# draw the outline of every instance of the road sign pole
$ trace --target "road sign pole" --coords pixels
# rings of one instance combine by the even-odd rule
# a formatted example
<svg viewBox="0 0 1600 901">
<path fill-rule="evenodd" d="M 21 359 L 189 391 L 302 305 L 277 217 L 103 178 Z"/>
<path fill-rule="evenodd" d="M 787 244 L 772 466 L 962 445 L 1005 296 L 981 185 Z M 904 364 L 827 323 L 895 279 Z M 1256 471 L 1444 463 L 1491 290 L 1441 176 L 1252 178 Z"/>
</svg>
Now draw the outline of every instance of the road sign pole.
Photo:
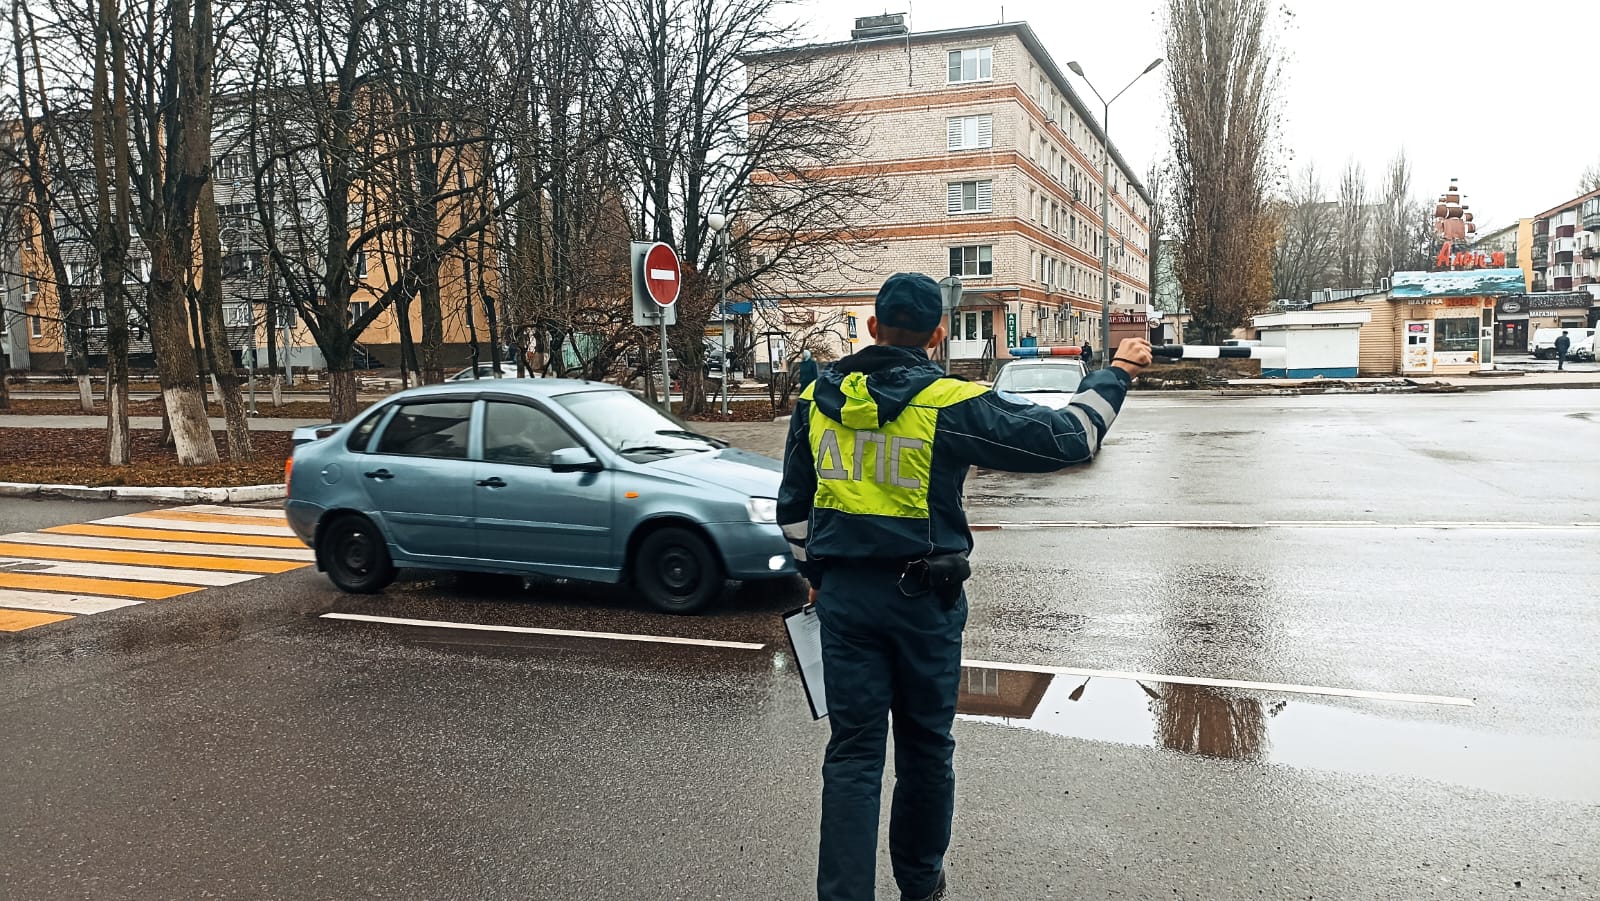
<svg viewBox="0 0 1600 901">
<path fill-rule="evenodd" d="M 672 408 L 670 395 L 671 389 L 671 380 L 669 362 L 668 338 L 664 310 L 660 318 L 660 328 L 662 364 L 663 400 L 664 408 L 670 413 Z"/>
</svg>

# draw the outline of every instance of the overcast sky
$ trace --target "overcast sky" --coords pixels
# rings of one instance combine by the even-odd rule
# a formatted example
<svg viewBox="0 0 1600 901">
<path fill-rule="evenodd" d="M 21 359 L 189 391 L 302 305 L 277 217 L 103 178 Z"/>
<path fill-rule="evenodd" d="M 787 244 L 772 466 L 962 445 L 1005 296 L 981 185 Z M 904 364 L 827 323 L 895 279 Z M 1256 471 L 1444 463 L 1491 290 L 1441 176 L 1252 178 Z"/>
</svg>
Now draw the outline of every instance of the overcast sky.
<svg viewBox="0 0 1600 901">
<path fill-rule="evenodd" d="M 1600 31 L 1600 4 L 1592 0 L 1541 0 L 1481 4 L 1482 14 L 1461 15 L 1474 4 L 1442 4 L 1421 0 L 1287 0 L 1292 15 L 1281 32 L 1285 160 L 1290 168 L 1314 161 L 1331 193 L 1345 161 L 1353 156 L 1365 165 L 1373 192 L 1386 163 L 1402 145 L 1412 160 L 1416 195 L 1430 201 L 1455 176 L 1484 231 L 1542 211 L 1573 197 L 1582 169 L 1600 159 L 1600 125 L 1596 41 Z M 1075 58 L 1108 98 L 1162 52 L 1157 0 L 1003 0 L 1005 21 L 1028 21 L 1060 67 Z M 988 24 L 1001 19 L 996 7 L 960 0 L 796 0 L 816 39 L 846 40 L 855 16 L 910 10 L 915 31 Z M 1158 68 L 1112 107 L 1111 137 L 1130 163 L 1142 169 L 1168 145 L 1163 81 Z M 1090 104 L 1094 95 L 1075 81 L 1074 88 Z"/>
</svg>

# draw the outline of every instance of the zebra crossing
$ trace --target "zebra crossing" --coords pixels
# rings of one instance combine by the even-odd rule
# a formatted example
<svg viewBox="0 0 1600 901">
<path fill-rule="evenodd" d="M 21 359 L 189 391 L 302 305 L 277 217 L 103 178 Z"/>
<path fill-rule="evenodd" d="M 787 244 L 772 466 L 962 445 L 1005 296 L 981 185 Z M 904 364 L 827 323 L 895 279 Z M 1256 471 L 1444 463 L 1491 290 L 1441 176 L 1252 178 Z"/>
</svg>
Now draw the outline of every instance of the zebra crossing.
<svg viewBox="0 0 1600 901">
<path fill-rule="evenodd" d="M 314 557 L 289 528 L 281 510 L 204 504 L 154 510 L 0 536 L 0 632 L 15 632 L 139 604 L 164 601 L 214 587 L 234 585 L 312 565 Z"/>
</svg>

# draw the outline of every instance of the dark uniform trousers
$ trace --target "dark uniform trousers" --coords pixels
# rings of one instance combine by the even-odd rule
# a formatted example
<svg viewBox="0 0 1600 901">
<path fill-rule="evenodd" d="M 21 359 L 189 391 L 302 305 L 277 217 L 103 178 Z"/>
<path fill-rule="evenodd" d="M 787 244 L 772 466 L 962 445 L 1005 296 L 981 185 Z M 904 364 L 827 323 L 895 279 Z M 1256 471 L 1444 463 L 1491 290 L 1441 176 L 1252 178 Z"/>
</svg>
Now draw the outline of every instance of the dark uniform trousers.
<svg viewBox="0 0 1600 901">
<path fill-rule="evenodd" d="M 889 850 L 895 878 L 903 895 L 918 899 L 933 893 L 950 839 L 955 787 L 952 726 L 959 688 L 962 635 L 968 613 L 965 595 L 949 610 L 930 591 L 908 597 L 899 590 L 900 567 L 838 562 L 825 570 L 817 601 L 831 737 L 825 753 L 818 884 L 819 901 L 871 901 L 875 896 L 878 829 L 887 734 L 892 720 L 895 738 L 895 782 L 891 811 Z"/>
</svg>

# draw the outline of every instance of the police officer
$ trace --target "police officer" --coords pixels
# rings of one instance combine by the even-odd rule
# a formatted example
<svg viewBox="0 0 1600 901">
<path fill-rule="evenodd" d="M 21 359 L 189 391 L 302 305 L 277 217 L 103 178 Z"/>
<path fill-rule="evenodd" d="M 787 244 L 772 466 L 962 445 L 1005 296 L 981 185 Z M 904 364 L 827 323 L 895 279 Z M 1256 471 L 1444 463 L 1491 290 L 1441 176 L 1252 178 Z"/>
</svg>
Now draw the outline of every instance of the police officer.
<svg viewBox="0 0 1600 901">
<path fill-rule="evenodd" d="M 962 587 L 972 540 L 960 501 L 968 467 L 1045 473 L 1092 460 L 1120 408 L 1132 376 L 1151 362 L 1150 346 L 1143 338 L 1124 341 L 1111 365 L 1087 377 L 1068 407 L 1056 411 L 945 375 L 926 353 L 945 337 L 940 289 L 926 274 L 892 275 L 879 290 L 868 329 L 877 343 L 828 367 L 801 396 L 791 420 L 777 514 L 818 609 L 831 734 L 824 760 L 818 891 L 820 901 L 854 901 L 874 898 L 881 780 L 890 719 L 895 735 L 895 783 L 890 826 L 890 859 L 902 899 L 945 898 L 944 856 L 950 839 L 954 800 L 953 736 L 966 602 Z"/>
</svg>

